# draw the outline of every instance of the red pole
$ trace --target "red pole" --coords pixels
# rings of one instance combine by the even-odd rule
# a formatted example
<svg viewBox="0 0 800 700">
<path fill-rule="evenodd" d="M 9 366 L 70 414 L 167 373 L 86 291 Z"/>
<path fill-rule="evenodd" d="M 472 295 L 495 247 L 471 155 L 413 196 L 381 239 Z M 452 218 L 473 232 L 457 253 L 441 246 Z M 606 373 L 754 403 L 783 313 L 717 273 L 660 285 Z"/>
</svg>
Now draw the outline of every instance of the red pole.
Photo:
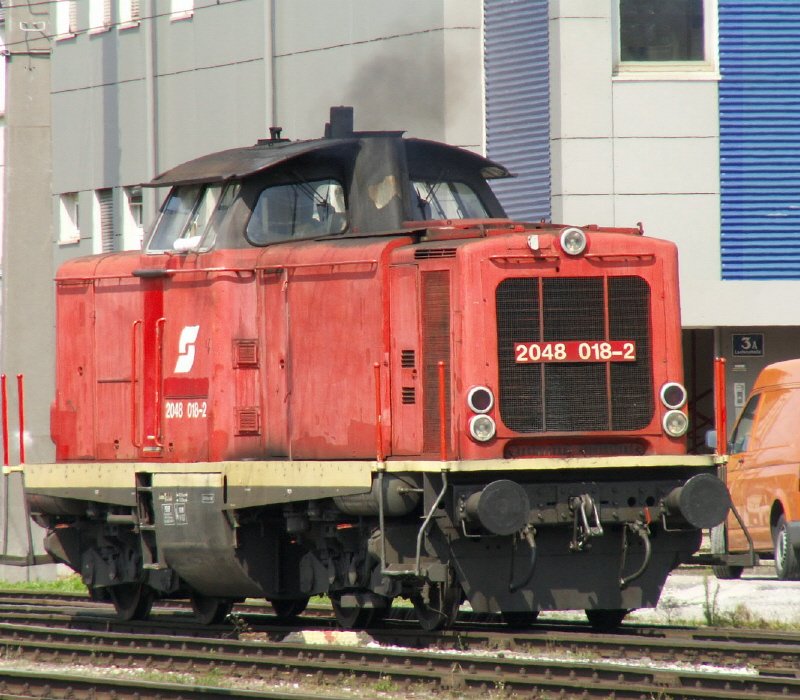
<svg viewBox="0 0 800 700">
<path fill-rule="evenodd" d="M 439 401 L 440 438 L 440 457 L 442 461 L 447 461 L 446 426 L 446 408 L 445 385 L 445 363 L 439 360 L 438 365 Z"/>
<path fill-rule="evenodd" d="M 717 357 L 714 362 L 715 375 L 715 381 L 714 385 L 715 393 L 715 400 L 714 404 L 715 414 L 715 425 L 717 432 L 717 447 L 716 451 L 719 455 L 727 452 L 727 415 L 726 392 L 726 380 L 725 376 L 726 362 L 725 358 Z"/>
<path fill-rule="evenodd" d="M 376 444 L 377 462 L 383 462 L 384 460 L 382 421 L 381 385 L 380 376 L 380 363 L 374 362 L 374 369 L 376 396 Z"/>
<path fill-rule="evenodd" d="M 25 449 L 24 445 L 25 433 L 24 408 L 24 382 L 22 374 L 18 374 L 17 377 L 18 403 L 19 425 L 19 458 L 20 464 L 25 464 Z"/>
<path fill-rule="evenodd" d="M 3 447 L 3 463 L 5 467 L 9 466 L 8 421 L 8 408 L 7 385 L 7 377 L 5 373 L 0 376 L 0 401 L 2 404 L 2 425 Z"/>
</svg>

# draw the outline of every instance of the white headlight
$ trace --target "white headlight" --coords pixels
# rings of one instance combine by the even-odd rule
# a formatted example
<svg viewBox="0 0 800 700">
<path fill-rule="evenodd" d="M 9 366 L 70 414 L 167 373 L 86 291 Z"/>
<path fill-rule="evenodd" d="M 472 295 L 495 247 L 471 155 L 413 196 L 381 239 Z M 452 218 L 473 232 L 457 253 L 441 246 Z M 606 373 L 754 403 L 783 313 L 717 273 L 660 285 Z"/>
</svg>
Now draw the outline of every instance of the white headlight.
<svg viewBox="0 0 800 700">
<path fill-rule="evenodd" d="M 561 247 L 565 253 L 575 256 L 583 253 L 587 244 L 586 234 L 580 228 L 571 227 L 566 229 L 561 233 L 560 240 Z"/>
<path fill-rule="evenodd" d="M 672 437 L 681 437 L 687 432 L 689 423 L 688 418 L 684 413 L 678 410 L 670 410 L 664 416 L 662 424 L 665 432 Z"/>
<path fill-rule="evenodd" d="M 681 408 L 685 405 L 687 398 L 687 393 L 685 388 L 680 384 L 676 382 L 668 382 L 662 386 L 660 394 L 661 400 L 665 407 L 672 409 L 677 409 Z"/>
<path fill-rule="evenodd" d="M 481 414 L 472 417 L 469 422 L 469 431 L 472 438 L 479 442 L 485 442 L 491 440 L 494 436 L 496 432 L 496 426 L 494 421 L 489 415 Z"/>
<path fill-rule="evenodd" d="M 467 396 L 467 402 L 470 409 L 476 413 L 486 413 L 490 411 L 494 404 L 494 398 L 490 389 L 483 386 L 477 386 L 470 389 Z"/>
</svg>

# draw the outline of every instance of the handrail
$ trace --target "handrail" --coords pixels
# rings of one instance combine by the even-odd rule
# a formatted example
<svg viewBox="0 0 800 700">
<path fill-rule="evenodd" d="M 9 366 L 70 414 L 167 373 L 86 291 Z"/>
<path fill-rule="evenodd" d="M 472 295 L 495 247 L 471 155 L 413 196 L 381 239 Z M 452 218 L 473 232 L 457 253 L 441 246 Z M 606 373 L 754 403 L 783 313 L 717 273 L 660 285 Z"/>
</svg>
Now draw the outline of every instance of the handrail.
<svg viewBox="0 0 800 700">
<path fill-rule="evenodd" d="M 446 399 L 445 392 L 446 388 L 445 377 L 445 363 L 439 360 L 438 365 L 439 405 L 440 439 L 440 459 L 447 462 L 447 437 L 446 414 Z"/>
<path fill-rule="evenodd" d="M 24 408 L 24 380 L 22 374 L 17 374 L 18 406 L 19 428 L 19 458 L 20 464 L 25 464 L 25 448 L 24 443 L 25 431 Z"/>
<path fill-rule="evenodd" d="M 138 439 L 137 426 L 138 411 L 137 394 L 137 387 L 138 377 L 137 368 L 138 364 L 137 343 L 137 328 L 143 324 L 142 320 L 137 320 L 132 325 L 131 371 L 131 442 L 134 447 L 141 448 L 143 443 Z"/>
<path fill-rule="evenodd" d="M 163 389 L 163 335 L 166 319 L 162 317 L 155 322 L 156 356 L 156 370 L 154 398 L 155 406 L 155 427 L 153 439 L 156 446 L 160 448 L 163 447 L 162 436 L 162 415 L 161 404 Z"/>
<path fill-rule="evenodd" d="M 92 282 L 98 280 L 121 279 L 127 279 L 131 276 L 143 277 L 154 276 L 169 276 L 181 274 L 202 273 L 222 273 L 226 272 L 245 273 L 267 272 L 294 269 L 364 265 L 375 267 L 380 263 L 378 259 L 363 259 L 361 260 L 349 260 L 288 264 L 266 264 L 247 267 L 169 268 L 145 268 L 123 273 L 116 273 L 103 275 L 69 276 L 55 278 L 56 283 L 65 282 Z"/>
<path fill-rule="evenodd" d="M 8 414 L 8 406 L 7 377 L 5 373 L 0 376 L 0 401 L 2 405 L 2 427 L 3 449 L 3 466 L 9 467 L 9 437 Z"/>
<path fill-rule="evenodd" d="M 374 370 L 376 397 L 376 454 L 377 462 L 380 463 L 385 460 L 383 440 L 382 419 L 381 385 L 380 370 L 380 362 L 375 362 L 373 366 Z"/>
</svg>

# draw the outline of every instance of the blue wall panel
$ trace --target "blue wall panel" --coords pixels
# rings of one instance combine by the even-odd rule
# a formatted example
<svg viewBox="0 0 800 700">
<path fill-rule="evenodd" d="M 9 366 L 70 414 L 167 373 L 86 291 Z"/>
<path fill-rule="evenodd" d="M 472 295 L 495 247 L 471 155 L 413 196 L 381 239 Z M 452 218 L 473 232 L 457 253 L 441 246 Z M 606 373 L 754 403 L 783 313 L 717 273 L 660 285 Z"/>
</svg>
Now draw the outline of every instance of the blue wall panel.
<svg viewBox="0 0 800 700">
<path fill-rule="evenodd" d="M 487 155 L 510 169 L 517 178 L 492 181 L 493 188 L 510 216 L 524 220 L 549 219 L 551 211 L 550 198 L 550 134 L 548 1 L 544 0 L 484 0 L 484 21 Z"/>
<path fill-rule="evenodd" d="M 719 0 L 720 102 L 721 249 L 723 280 L 782 279 L 800 279 L 800 3 L 796 0 Z"/>
</svg>

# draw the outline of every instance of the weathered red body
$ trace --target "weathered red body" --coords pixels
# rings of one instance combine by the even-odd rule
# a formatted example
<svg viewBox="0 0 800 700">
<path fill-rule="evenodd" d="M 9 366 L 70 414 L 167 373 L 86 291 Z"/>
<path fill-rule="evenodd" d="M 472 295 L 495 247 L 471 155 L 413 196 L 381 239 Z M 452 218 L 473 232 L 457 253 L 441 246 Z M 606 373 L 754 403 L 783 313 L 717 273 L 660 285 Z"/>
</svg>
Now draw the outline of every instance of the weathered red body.
<svg viewBox="0 0 800 700">
<path fill-rule="evenodd" d="M 651 293 L 652 399 L 664 383 L 681 379 L 680 323 L 677 296 L 676 252 L 673 244 L 623 231 L 587 230 L 589 245 L 585 255 L 572 259 L 560 250 L 557 236 L 563 227 L 474 221 L 465 223 L 427 222 L 421 244 L 408 235 L 355 240 L 307 241 L 259 249 L 223 250 L 200 254 L 117 254 L 66 263 L 58 272 L 58 325 L 71 331 L 60 336 L 58 352 L 58 392 L 52 425 L 58 460 L 120 460 L 217 461 L 272 457 L 300 459 L 370 459 L 376 456 L 375 363 L 381 366 L 381 422 L 386 456 L 437 458 L 440 453 L 435 364 L 441 353 L 434 342 L 453 349 L 446 358 L 450 388 L 446 447 L 448 459 L 495 459 L 512 456 L 613 454 L 613 450 L 592 451 L 592 445 L 619 445 L 619 454 L 682 454 L 684 439 L 667 437 L 661 428 L 662 411 L 654 410 L 648 424 L 635 430 L 559 431 L 532 436 L 505 426 L 497 404 L 491 413 L 498 425 L 497 439 L 483 445 L 470 439 L 464 427 L 471 414 L 461 397 L 475 384 L 498 390 L 498 340 L 494 290 L 508 277 L 575 278 L 634 276 L 646 281 Z M 424 285 L 443 285 L 445 297 L 423 298 Z M 433 325 L 449 336 L 433 341 L 422 336 Z M 183 329 L 198 326 L 194 342 L 181 345 Z M 180 357 L 193 356 L 190 370 L 174 372 Z M 417 364 L 403 368 L 403 350 L 415 351 Z M 527 237 L 539 236 L 539 251 L 529 250 Z M 577 330 L 557 340 L 571 341 L 581 336 Z"/>
</svg>

